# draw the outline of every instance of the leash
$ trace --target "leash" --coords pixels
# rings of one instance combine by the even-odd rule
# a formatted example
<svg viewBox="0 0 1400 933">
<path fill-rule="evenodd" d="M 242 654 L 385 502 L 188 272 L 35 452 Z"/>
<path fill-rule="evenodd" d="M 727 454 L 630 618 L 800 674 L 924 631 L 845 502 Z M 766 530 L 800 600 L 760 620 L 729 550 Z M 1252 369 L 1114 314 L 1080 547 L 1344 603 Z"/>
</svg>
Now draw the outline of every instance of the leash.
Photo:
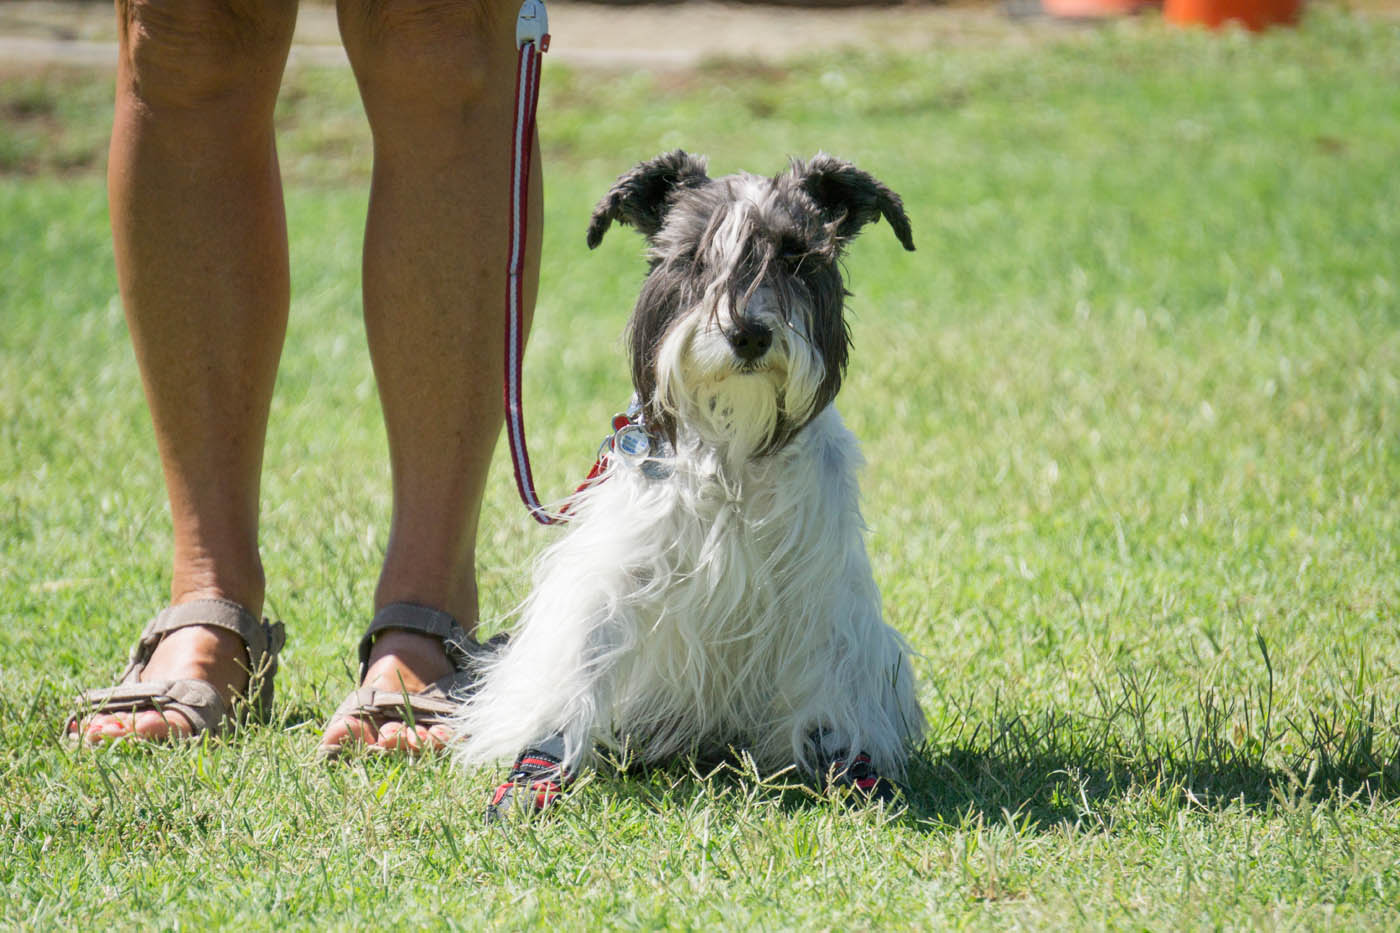
<svg viewBox="0 0 1400 933">
<path fill-rule="evenodd" d="M 549 44 L 547 12 L 543 0 L 523 0 L 516 22 L 518 60 L 511 161 L 509 232 L 510 253 L 508 269 L 504 396 L 507 434 L 518 494 L 531 515 L 541 524 L 552 525 L 567 520 L 563 515 L 550 512 L 541 504 L 535 491 L 526 442 L 521 391 L 524 345 L 523 304 L 524 281 L 523 275 L 531 164 L 539 92 L 541 59 Z"/>
<path fill-rule="evenodd" d="M 518 494 L 533 518 L 544 526 L 568 522 L 569 503 L 554 513 L 541 504 L 535 491 L 524 428 L 522 381 L 524 346 L 523 303 L 526 236 L 532 145 L 535 133 L 542 55 L 549 47 L 548 18 L 543 0 L 523 0 L 516 23 L 518 61 L 512 145 L 509 226 L 510 255 L 508 268 L 504 395 L 507 435 Z M 627 411 L 612 417 L 612 432 L 603 442 L 592 467 L 577 491 L 581 492 L 599 480 L 613 455 L 656 480 L 670 472 L 661 459 L 673 453 L 664 439 L 654 437 L 646 428 L 639 400 L 634 399 Z"/>
</svg>

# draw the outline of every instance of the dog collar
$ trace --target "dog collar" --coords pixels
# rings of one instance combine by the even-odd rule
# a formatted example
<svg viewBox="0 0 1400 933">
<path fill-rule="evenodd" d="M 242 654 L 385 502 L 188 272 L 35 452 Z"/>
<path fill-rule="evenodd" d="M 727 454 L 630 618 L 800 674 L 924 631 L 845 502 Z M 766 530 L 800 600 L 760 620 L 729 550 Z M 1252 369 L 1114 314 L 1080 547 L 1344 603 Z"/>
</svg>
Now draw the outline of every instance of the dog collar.
<svg viewBox="0 0 1400 933">
<path fill-rule="evenodd" d="M 576 489 L 575 495 L 583 492 L 602 480 L 609 464 L 614 458 L 625 467 L 641 471 L 650 480 L 662 480 L 673 473 L 674 448 L 665 437 L 651 433 L 646 426 L 640 400 L 634 395 L 626 411 L 615 414 L 610 422 L 614 432 L 603 439 L 597 456 L 585 479 Z M 559 512 L 559 516 L 569 516 L 573 504 L 567 500 Z"/>
</svg>

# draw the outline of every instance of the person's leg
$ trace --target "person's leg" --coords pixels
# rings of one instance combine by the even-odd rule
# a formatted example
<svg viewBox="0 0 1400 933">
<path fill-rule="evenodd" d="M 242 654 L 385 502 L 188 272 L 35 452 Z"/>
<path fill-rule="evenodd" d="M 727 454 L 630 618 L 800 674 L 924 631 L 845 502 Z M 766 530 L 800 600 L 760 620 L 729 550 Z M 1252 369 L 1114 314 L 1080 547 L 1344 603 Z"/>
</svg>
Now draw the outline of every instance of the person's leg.
<svg viewBox="0 0 1400 933">
<path fill-rule="evenodd" d="M 273 133 L 273 108 L 295 21 L 296 0 L 116 0 L 121 43 L 109 168 L 109 195 L 119 285 L 155 430 L 172 512 L 174 534 L 172 604 L 205 597 L 226 597 L 256 615 L 262 610 L 264 582 L 257 546 L 259 476 L 269 405 L 284 333 L 289 299 L 286 234 Z M 227 697 L 247 683 L 243 642 L 224 630 L 194 627 L 173 632 L 158 645 L 142 679 L 194 677 L 211 681 Z M 189 730 L 182 716 L 152 712 L 95 716 L 81 726 L 91 738 L 116 737 L 133 731 L 149 739 Z"/>
<path fill-rule="evenodd" d="M 387 0 L 379 3 L 339 0 L 340 28 L 363 98 L 374 140 L 374 166 L 364 254 L 364 316 L 387 429 L 394 486 L 392 526 L 375 605 L 407 601 L 449 612 L 471 633 L 476 621 L 475 540 L 487 471 L 501 423 L 510 146 L 516 73 L 514 22 L 519 0 Z M 376 641 L 365 683 L 387 690 L 414 692 L 452 670 L 438 641 L 424 636 L 389 630 Z M 329 723 L 323 743 L 336 747 L 350 737 L 392 748 L 441 745 L 446 733 L 348 718 Z M 527 306 L 532 305 L 539 239 L 539 171 L 533 180 Z"/>
</svg>

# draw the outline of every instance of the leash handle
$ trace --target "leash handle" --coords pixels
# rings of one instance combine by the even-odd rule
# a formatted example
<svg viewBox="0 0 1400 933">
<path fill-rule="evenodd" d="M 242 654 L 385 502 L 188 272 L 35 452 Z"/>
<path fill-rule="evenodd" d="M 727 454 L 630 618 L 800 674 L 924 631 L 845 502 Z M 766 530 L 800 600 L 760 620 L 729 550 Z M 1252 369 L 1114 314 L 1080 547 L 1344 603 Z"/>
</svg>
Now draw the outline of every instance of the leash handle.
<svg viewBox="0 0 1400 933">
<path fill-rule="evenodd" d="M 509 226 L 510 255 L 508 269 L 504 396 L 507 434 L 518 494 L 531 515 L 541 524 L 552 525 L 566 521 L 564 516 L 549 511 L 541 504 L 535 491 L 526 442 L 521 389 L 524 347 L 523 305 L 524 299 L 524 271 L 531 164 L 539 90 L 541 57 L 549 44 L 547 11 L 542 0 L 523 0 L 517 19 L 516 30 L 518 61 L 512 145 Z"/>
</svg>

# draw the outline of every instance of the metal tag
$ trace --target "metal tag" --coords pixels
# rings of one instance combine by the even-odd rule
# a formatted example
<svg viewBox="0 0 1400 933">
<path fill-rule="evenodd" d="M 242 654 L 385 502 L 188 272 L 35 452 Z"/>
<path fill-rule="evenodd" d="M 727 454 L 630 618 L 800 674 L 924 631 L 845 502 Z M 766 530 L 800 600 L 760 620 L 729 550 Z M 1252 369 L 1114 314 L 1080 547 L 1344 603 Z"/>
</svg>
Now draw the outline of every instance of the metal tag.
<svg viewBox="0 0 1400 933">
<path fill-rule="evenodd" d="M 629 424 L 618 430 L 614 436 L 613 448 L 617 453 L 630 460 L 637 460 L 645 458 L 650 451 L 651 444 L 647 432 L 640 426 L 633 424 Z"/>
</svg>

